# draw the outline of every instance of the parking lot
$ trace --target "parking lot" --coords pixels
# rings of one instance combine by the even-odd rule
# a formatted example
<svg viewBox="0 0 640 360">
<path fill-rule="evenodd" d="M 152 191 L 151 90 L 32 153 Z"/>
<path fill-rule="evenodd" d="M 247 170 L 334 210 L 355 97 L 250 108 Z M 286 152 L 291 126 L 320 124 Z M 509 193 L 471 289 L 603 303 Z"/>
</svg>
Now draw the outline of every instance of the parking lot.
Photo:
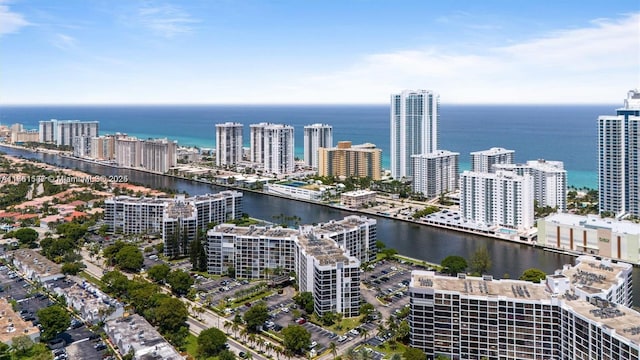
<svg viewBox="0 0 640 360">
<path fill-rule="evenodd" d="M 247 280 L 236 280 L 228 277 L 224 277 L 219 280 L 210 280 L 203 277 L 196 279 L 196 287 L 202 290 L 199 295 L 199 299 L 203 304 L 218 308 L 221 302 L 237 296 L 236 294 L 240 291 L 250 289 L 250 288 L 260 284 L 260 282 L 250 282 Z M 242 313 L 248 309 L 240 307 L 236 310 Z"/>
<path fill-rule="evenodd" d="M 13 271 L 5 267 L 0 270 L 0 286 L 2 290 L 0 294 L 8 299 L 13 299 L 19 301 L 29 297 L 28 293 L 30 289 L 30 285 L 26 282 Z"/>
<path fill-rule="evenodd" d="M 106 354 L 106 348 L 101 348 L 104 347 L 98 344 L 105 344 L 99 339 L 91 340 L 87 339 L 85 340 L 79 341 L 72 344 L 67 347 L 66 350 L 69 359 L 73 359 L 100 360 L 104 358 Z M 95 349 L 97 345 L 100 350 Z"/>
</svg>

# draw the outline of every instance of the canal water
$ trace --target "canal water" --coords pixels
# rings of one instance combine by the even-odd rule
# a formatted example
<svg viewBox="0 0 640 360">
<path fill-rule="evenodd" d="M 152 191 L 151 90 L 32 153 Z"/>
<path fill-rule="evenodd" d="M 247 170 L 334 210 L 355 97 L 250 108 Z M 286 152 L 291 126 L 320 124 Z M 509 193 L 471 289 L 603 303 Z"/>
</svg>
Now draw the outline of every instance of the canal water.
<svg viewBox="0 0 640 360">
<path fill-rule="evenodd" d="M 376 216 L 377 221 L 378 239 L 382 240 L 388 247 L 395 248 L 401 254 L 430 262 L 439 263 L 448 255 L 458 255 L 468 259 L 479 246 L 485 245 L 492 259 L 492 267 L 489 273 L 501 279 L 506 273 L 512 278 L 517 278 L 524 270 L 534 267 L 550 273 L 568 263 L 573 263 L 574 257 L 524 245 L 468 234 L 460 233 Z M 139 183 L 150 187 L 174 189 L 178 192 L 186 192 L 191 196 L 224 190 L 224 188 L 208 184 L 166 176 L 156 175 L 129 169 L 120 169 L 44 153 L 34 153 L 22 150 L 7 148 L 0 148 L 3 152 L 12 155 L 38 159 L 51 164 L 101 175 L 126 175 L 130 182 Z M 319 205 L 250 192 L 243 192 L 243 210 L 252 217 L 272 221 L 276 215 L 299 216 L 301 225 L 325 222 L 332 219 L 340 219 L 351 214 L 350 212 Z M 633 273 L 634 285 L 634 304 L 640 305 L 640 269 L 635 268 Z"/>
</svg>

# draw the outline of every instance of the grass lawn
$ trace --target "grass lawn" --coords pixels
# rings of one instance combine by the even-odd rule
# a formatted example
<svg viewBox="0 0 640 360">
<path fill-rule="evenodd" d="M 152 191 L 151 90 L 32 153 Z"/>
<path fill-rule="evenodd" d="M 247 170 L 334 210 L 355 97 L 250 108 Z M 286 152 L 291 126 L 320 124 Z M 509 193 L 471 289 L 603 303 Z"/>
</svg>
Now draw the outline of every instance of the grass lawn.
<svg viewBox="0 0 640 360">
<path fill-rule="evenodd" d="M 407 349 L 407 345 L 405 345 L 399 342 L 396 342 L 394 346 L 396 348 L 394 349 L 391 348 L 388 342 L 386 342 L 380 346 L 372 347 L 367 345 L 367 346 L 372 348 L 377 351 L 382 353 L 385 354 L 385 358 L 390 358 L 394 354 L 398 354 L 402 355 L 406 350 Z"/>
<path fill-rule="evenodd" d="M 104 287 L 102 286 L 104 285 L 102 281 L 96 278 L 84 271 L 82 271 L 77 275 L 83 278 L 89 282 L 100 287 Z"/>
<path fill-rule="evenodd" d="M 345 318 L 340 322 L 328 327 L 322 325 L 314 313 L 313 317 L 314 317 L 313 321 L 321 326 L 326 328 L 333 332 L 338 333 L 336 334 L 344 335 L 347 331 L 357 327 L 361 324 L 361 320 L 364 315 L 356 317 L 350 318 Z"/>
<path fill-rule="evenodd" d="M 189 334 L 186 339 L 186 352 L 190 355 L 192 359 L 195 359 L 197 354 L 197 338 L 194 334 Z"/>
</svg>

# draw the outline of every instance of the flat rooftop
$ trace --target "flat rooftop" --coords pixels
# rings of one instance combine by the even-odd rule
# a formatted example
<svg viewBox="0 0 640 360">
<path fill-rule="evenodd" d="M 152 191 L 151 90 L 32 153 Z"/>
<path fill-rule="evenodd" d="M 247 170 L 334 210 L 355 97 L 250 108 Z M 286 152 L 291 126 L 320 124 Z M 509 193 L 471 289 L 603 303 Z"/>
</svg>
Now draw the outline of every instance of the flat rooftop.
<svg viewBox="0 0 640 360">
<path fill-rule="evenodd" d="M 341 220 L 332 220 L 326 223 L 319 224 L 314 227 L 314 231 L 318 234 L 323 232 L 330 233 L 348 231 L 352 230 L 357 227 L 368 224 L 375 223 L 375 220 L 362 216 L 354 215 L 350 215 Z"/>
<path fill-rule="evenodd" d="M 220 232 L 226 234 L 231 234 L 242 237 L 253 237 L 276 238 L 285 238 L 289 239 L 298 235 L 299 231 L 296 229 L 292 229 L 280 227 L 268 227 L 251 225 L 253 226 L 238 226 L 231 224 L 221 224 L 208 231 L 211 232 Z"/>
<path fill-rule="evenodd" d="M 552 294 L 547 291 L 545 284 L 537 284 L 516 280 L 496 280 L 489 276 L 483 278 L 466 276 L 463 278 L 437 275 L 432 271 L 413 271 L 411 275 L 411 280 L 410 287 L 416 288 L 431 289 L 441 291 L 457 292 L 463 295 L 470 295 L 502 297 L 508 298 L 534 300 L 549 300 Z"/>
<path fill-rule="evenodd" d="M 619 221 L 614 219 L 608 218 L 603 219 L 596 215 L 590 215 L 586 216 L 564 213 L 556 213 L 545 218 L 545 221 L 551 222 L 563 225 L 581 227 L 595 229 L 610 229 L 613 233 L 626 234 L 631 234 L 635 235 L 640 234 L 640 226 L 637 224 L 630 221 Z"/>
<path fill-rule="evenodd" d="M 61 273 L 61 266 L 46 258 L 46 257 L 35 251 L 30 249 L 19 249 L 10 253 L 13 257 L 13 258 L 18 260 L 22 264 L 35 272 L 42 277 Z"/>
<path fill-rule="evenodd" d="M 18 314 L 14 312 L 11 305 L 5 297 L 0 298 L 0 341 L 4 343 L 8 343 L 15 337 L 24 335 L 31 336 L 35 334 L 39 334 L 40 330 L 30 322 L 24 321 Z"/>
<path fill-rule="evenodd" d="M 640 343 L 640 313 L 624 306 L 614 304 L 605 300 L 597 299 L 592 302 L 581 300 L 569 300 L 565 299 L 563 306 L 571 308 L 577 313 L 591 320 L 600 324 L 604 329 L 613 330 L 621 337 L 631 340 L 637 344 Z"/>
<path fill-rule="evenodd" d="M 155 359 L 172 360 L 183 359 L 177 351 L 156 331 L 154 327 L 143 318 L 136 314 L 106 322 L 106 332 L 116 345 L 125 353 L 132 348 L 135 352 L 136 358 L 141 359 Z"/>
<path fill-rule="evenodd" d="M 469 153 L 472 155 L 497 155 L 502 154 L 515 153 L 515 150 L 510 150 L 503 148 L 498 147 L 494 147 L 486 150 L 476 151 Z"/>
<path fill-rule="evenodd" d="M 300 245 L 304 250 L 305 253 L 314 257 L 322 266 L 327 265 L 333 265 L 339 262 L 346 264 L 354 264 L 359 262 L 356 258 L 347 256 L 344 250 L 337 245 L 332 239 L 324 237 L 318 237 L 312 232 L 307 234 L 299 236 L 297 240 Z"/>
<path fill-rule="evenodd" d="M 623 278 L 623 273 L 632 271 L 632 266 L 625 263 L 614 263 L 610 261 L 598 260 L 589 256 L 581 256 L 576 259 L 576 265 L 572 267 L 567 266 L 562 270 L 562 274 L 569 278 L 573 286 L 578 287 L 590 293 L 598 293 L 603 291 L 607 291 L 618 284 Z"/>
</svg>

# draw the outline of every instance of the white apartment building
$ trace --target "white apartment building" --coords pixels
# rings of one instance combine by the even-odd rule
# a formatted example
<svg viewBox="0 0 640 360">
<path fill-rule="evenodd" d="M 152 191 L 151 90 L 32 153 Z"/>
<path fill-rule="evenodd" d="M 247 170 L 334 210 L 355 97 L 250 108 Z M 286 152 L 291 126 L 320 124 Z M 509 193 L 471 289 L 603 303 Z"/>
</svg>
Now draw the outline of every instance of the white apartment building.
<svg viewBox="0 0 640 360">
<path fill-rule="evenodd" d="M 243 131 L 243 125 L 239 123 L 228 122 L 221 124 L 216 124 L 216 166 L 220 167 L 230 165 L 234 165 L 242 161 Z"/>
<path fill-rule="evenodd" d="M 428 90 L 405 90 L 398 94 L 391 94 L 390 131 L 390 146 L 391 176 L 397 179 L 404 177 L 410 179 L 413 175 L 411 155 L 430 153 L 438 149 L 439 98 L 438 94 Z"/>
<path fill-rule="evenodd" d="M 445 150 L 438 150 L 434 152 L 425 154 L 412 155 L 413 165 L 413 182 L 412 186 L 415 193 L 421 193 L 426 197 L 431 198 L 439 196 L 439 195 L 457 190 L 459 183 L 459 164 L 458 166 L 459 153 L 452 152 Z"/>
<path fill-rule="evenodd" d="M 471 171 L 475 172 L 490 173 L 495 172 L 494 165 L 499 164 L 513 164 L 515 151 L 502 148 L 495 147 L 490 149 L 470 153 L 472 166 Z"/>
<path fill-rule="evenodd" d="M 314 226 L 305 226 L 300 229 L 301 235 L 297 239 L 296 263 L 295 268 L 298 279 L 299 291 L 303 292 L 307 291 L 312 293 L 314 298 L 314 311 L 321 316 L 327 312 L 340 313 L 347 317 L 354 317 L 359 315 L 360 299 L 360 260 L 350 255 L 333 240 L 325 236 L 316 234 Z"/>
<path fill-rule="evenodd" d="M 93 137 L 85 135 L 77 136 L 72 139 L 73 156 L 82 158 L 89 157 L 91 154 L 92 141 Z"/>
<path fill-rule="evenodd" d="M 533 179 L 534 202 L 535 200 L 539 206 L 548 206 L 557 209 L 558 212 L 567 212 L 567 172 L 564 168 L 563 162 L 559 161 L 548 161 L 540 159 L 528 161 L 526 164 L 497 164 L 493 166 L 494 170 L 512 171 L 519 175 L 531 175 Z"/>
<path fill-rule="evenodd" d="M 529 175 L 521 176 L 509 171 L 498 171 L 494 173 L 485 173 L 465 171 L 461 174 L 460 187 L 461 191 L 460 204 L 460 212 L 463 218 L 487 225 L 494 225 L 517 229 L 528 229 L 534 226 L 534 221 L 533 178 Z"/>
<path fill-rule="evenodd" d="M 331 238 L 342 248 L 347 250 L 350 255 L 355 257 L 363 263 L 371 261 L 376 258 L 377 250 L 376 244 L 377 238 L 377 223 L 375 219 L 357 215 L 351 215 L 339 220 L 332 220 L 328 222 L 319 224 L 314 228 L 314 232 L 319 236 L 323 236 Z"/>
<path fill-rule="evenodd" d="M 128 167 L 132 167 L 137 168 L 142 166 L 142 144 L 137 138 L 133 137 L 123 137 L 115 139 L 115 161 L 118 166 Z"/>
<path fill-rule="evenodd" d="M 297 272 L 299 290 L 312 292 L 314 296 L 314 309 L 320 316 L 326 312 L 339 312 L 349 317 L 358 316 L 360 303 L 360 261 L 323 232 L 316 226 L 304 226 L 299 229 L 291 229 L 279 227 L 265 227 L 257 226 L 241 227 L 231 224 L 220 224 L 207 232 L 207 250 L 208 272 L 214 274 L 224 274 L 233 269 L 237 278 L 266 278 L 279 273 Z"/>
<path fill-rule="evenodd" d="M 294 155 L 294 128 L 287 125 L 277 124 L 261 123 L 251 125 L 251 151 L 251 161 L 263 165 L 265 173 L 282 174 L 293 173 L 295 168 Z"/>
<path fill-rule="evenodd" d="M 130 352 L 134 353 L 133 360 L 159 359 L 168 360 L 183 360 L 184 358 L 148 321 L 138 314 L 133 314 L 126 317 L 111 320 L 106 322 L 104 326 L 105 333 L 109 336 L 110 341 L 115 345 L 122 356 L 126 355 Z"/>
<path fill-rule="evenodd" d="M 623 273 L 629 269 L 605 261 L 580 257 L 576 266 L 568 266 L 552 275 L 540 284 L 515 280 L 495 280 L 491 276 L 471 277 L 461 274 L 457 277 L 441 276 L 429 271 L 413 271 L 409 288 L 410 298 L 410 346 L 426 351 L 427 359 L 435 359 L 439 354 L 454 359 L 479 359 L 483 357 L 501 359 L 638 359 L 640 332 L 640 314 L 627 307 L 623 296 L 621 304 L 600 296 L 604 294 L 601 289 L 591 287 L 592 280 L 610 290 L 605 293 L 626 292 L 630 282 Z"/>
<path fill-rule="evenodd" d="M 584 216 L 564 213 L 566 214 L 553 214 L 543 219 L 538 220 L 537 226 L 538 230 L 538 244 L 559 249 L 574 251 L 606 257 L 636 264 L 640 264 L 640 226 L 630 221 L 607 218 L 603 219 L 596 215 L 590 215 Z"/>
<path fill-rule="evenodd" d="M 319 165 L 319 159 L 318 148 L 333 148 L 333 129 L 331 125 L 317 123 L 317 124 L 308 125 L 304 127 L 304 163 L 314 169 L 318 169 Z"/>
<path fill-rule="evenodd" d="M 61 120 L 53 119 L 46 121 L 39 121 L 39 141 L 42 143 L 52 143 L 59 146 L 73 146 L 73 139 L 78 136 L 83 136 L 94 137 L 98 136 L 99 130 L 99 121 Z"/>
<path fill-rule="evenodd" d="M 153 139 L 143 140 L 141 145 L 142 157 L 142 162 L 141 164 L 144 169 L 150 171 L 163 174 L 168 172 L 170 168 L 177 166 L 177 142 L 168 140 L 169 139 Z"/>
<path fill-rule="evenodd" d="M 109 227 L 108 231 L 112 233 L 133 234 L 161 234 L 165 245 L 164 253 L 169 256 L 173 255 L 177 252 L 183 254 L 187 251 L 188 245 L 195 237 L 198 230 L 205 231 L 209 223 L 223 223 L 227 221 L 240 218 L 242 214 L 242 193 L 235 191 L 223 191 L 218 193 L 202 195 L 187 198 L 179 195 L 174 198 L 137 198 L 126 196 L 113 197 L 105 200 L 104 209 L 104 221 Z"/>
<path fill-rule="evenodd" d="M 363 207 L 363 206 L 372 204 L 376 202 L 376 192 L 367 190 L 357 190 L 355 191 L 345 192 L 341 194 L 341 205 L 347 207 L 351 208 L 356 209 Z"/>
<path fill-rule="evenodd" d="M 624 107 L 617 109 L 615 116 L 599 116 L 598 121 L 598 139 L 599 209 L 600 213 L 609 212 L 618 217 L 629 214 L 640 218 L 640 89 L 628 91 L 628 96 L 624 103 Z"/>
</svg>

